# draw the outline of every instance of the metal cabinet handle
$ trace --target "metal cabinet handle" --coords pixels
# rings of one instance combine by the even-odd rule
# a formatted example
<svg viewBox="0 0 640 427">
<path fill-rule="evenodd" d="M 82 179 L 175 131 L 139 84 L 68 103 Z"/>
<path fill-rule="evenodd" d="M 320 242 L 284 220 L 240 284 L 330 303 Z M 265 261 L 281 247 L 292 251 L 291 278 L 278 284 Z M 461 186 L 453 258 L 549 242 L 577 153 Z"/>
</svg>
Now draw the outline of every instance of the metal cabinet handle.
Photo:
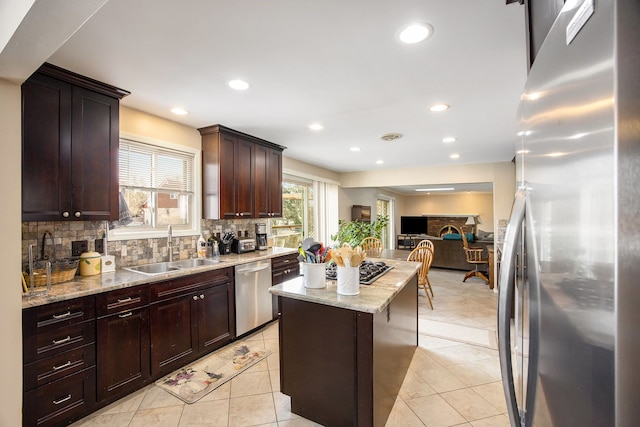
<svg viewBox="0 0 640 427">
<path fill-rule="evenodd" d="M 71 341 L 71 338 L 72 337 L 68 336 L 67 337 L 60 340 L 52 340 L 53 344 L 56 345 L 62 344 L 67 342 Z"/>
<path fill-rule="evenodd" d="M 80 218 L 81 216 L 81 212 L 77 211 L 78 212 L 74 212 L 76 213 L 74 214 L 76 218 Z"/>
<path fill-rule="evenodd" d="M 200 296 L 200 299 L 204 299 L 205 297 L 202 293 Z"/>
<path fill-rule="evenodd" d="M 61 365 L 57 366 L 53 366 L 52 369 L 53 371 L 57 371 L 64 368 L 71 366 L 71 361 L 67 361 L 67 362 Z"/>
<path fill-rule="evenodd" d="M 65 218 L 69 217 L 69 212 L 66 211 L 62 213 L 62 216 Z"/>
<path fill-rule="evenodd" d="M 71 315 L 71 313 L 70 311 L 66 311 L 68 312 L 61 314 L 57 315 L 53 315 L 51 316 L 55 319 L 61 319 L 67 317 Z"/>
<path fill-rule="evenodd" d="M 131 311 L 120 315 L 119 314 L 119 318 L 124 318 L 132 316 L 133 313 Z"/>
<path fill-rule="evenodd" d="M 123 303 L 132 301 L 132 298 L 130 297 L 126 297 L 128 298 L 121 299 L 117 299 L 118 304 L 119 303 Z"/>
<path fill-rule="evenodd" d="M 57 400 L 54 400 L 53 403 L 54 405 L 58 405 L 71 399 L 72 395 L 70 394 L 65 397 Z"/>
</svg>

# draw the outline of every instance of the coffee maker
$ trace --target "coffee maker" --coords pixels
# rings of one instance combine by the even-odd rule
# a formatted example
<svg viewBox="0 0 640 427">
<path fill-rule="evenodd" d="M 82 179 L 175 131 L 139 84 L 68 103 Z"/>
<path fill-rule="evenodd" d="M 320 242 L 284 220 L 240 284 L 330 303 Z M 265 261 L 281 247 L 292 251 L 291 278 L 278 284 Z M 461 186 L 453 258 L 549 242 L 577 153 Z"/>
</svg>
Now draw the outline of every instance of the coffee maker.
<svg viewBox="0 0 640 427">
<path fill-rule="evenodd" d="M 267 227 L 266 223 L 256 223 L 255 225 L 256 245 L 255 250 L 268 250 Z"/>
</svg>

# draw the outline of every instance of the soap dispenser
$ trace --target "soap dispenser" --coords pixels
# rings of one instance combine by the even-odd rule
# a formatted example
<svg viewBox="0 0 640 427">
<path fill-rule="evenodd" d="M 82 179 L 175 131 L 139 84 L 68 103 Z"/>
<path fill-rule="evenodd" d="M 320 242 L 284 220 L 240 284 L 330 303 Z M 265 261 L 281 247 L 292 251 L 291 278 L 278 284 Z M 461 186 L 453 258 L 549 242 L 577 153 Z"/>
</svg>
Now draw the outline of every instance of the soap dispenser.
<svg viewBox="0 0 640 427">
<path fill-rule="evenodd" d="M 207 254 L 207 244 L 205 240 L 201 234 L 200 236 L 197 243 L 197 254 L 199 258 L 205 258 Z"/>
</svg>

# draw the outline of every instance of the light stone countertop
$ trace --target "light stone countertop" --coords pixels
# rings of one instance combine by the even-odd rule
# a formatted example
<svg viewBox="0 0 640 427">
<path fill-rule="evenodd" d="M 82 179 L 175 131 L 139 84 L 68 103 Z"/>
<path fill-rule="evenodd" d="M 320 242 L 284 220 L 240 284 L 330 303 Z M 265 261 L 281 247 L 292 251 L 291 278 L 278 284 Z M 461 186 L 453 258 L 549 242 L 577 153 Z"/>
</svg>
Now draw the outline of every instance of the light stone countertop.
<svg viewBox="0 0 640 427">
<path fill-rule="evenodd" d="M 23 309 L 71 299 L 139 285 L 153 283 L 206 271 L 230 267 L 255 261 L 264 260 L 288 254 L 297 253 L 297 249 L 276 247 L 263 251 L 257 251 L 240 254 L 234 254 L 224 255 L 220 257 L 221 262 L 213 265 L 184 269 L 152 276 L 142 274 L 121 269 L 108 273 L 92 276 L 75 276 L 74 280 L 52 285 L 48 294 L 44 295 L 29 296 L 23 293 L 22 304 Z M 37 287 L 36 292 L 47 288 L 45 287 Z"/>
<path fill-rule="evenodd" d="M 337 285 L 335 280 L 327 280 L 325 288 L 304 288 L 302 275 L 281 284 L 271 287 L 269 291 L 274 295 L 316 303 L 357 311 L 371 313 L 381 313 L 418 271 L 420 264 L 416 262 L 410 262 L 385 258 L 366 258 L 372 261 L 382 261 L 393 268 L 370 285 L 359 285 L 360 294 L 351 296 L 337 294 Z"/>
</svg>

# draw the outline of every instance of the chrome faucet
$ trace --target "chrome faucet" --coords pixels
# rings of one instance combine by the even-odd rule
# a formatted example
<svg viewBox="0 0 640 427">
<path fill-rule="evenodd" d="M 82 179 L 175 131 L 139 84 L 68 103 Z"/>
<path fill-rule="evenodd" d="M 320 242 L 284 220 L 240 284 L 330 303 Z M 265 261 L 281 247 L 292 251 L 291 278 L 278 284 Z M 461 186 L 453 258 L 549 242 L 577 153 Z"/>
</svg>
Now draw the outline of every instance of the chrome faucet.
<svg viewBox="0 0 640 427">
<path fill-rule="evenodd" d="M 167 243 L 168 257 L 168 261 L 171 262 L 173 261 L 173 257 L 172 238 L 172 225 L 168 225 L 168 232 Z"/>
</svg>

